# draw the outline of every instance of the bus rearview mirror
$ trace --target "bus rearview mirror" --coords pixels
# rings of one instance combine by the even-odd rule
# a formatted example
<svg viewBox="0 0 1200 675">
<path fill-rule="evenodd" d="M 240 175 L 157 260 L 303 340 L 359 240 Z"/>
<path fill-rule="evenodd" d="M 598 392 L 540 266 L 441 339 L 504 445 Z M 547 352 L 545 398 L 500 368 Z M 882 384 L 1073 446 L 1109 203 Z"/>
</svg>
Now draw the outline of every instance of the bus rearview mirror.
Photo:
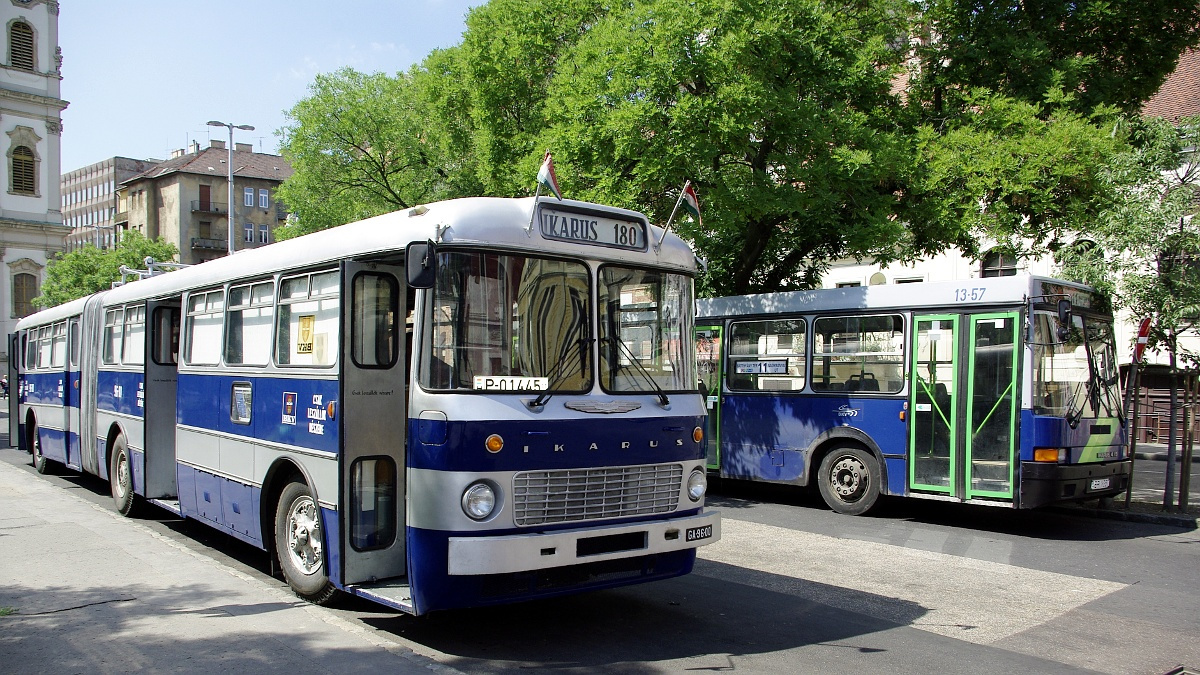
<svg viewBox="0 0 1200 675">
<path fill-rule="evenodd" d="M 407 245 L 406 250 L 406 270 L 407 282 L 410 287 L 420 289 L 433 288 L 436 274 L 436 245 L 431 241 L 426 242 L 414 242 Z"/>
<path fill-rule="evenodd" d="M 1065 341 L 1069 335 L 1072 319 L 1072 305 L 1069 299 L 1060 299 L 1057 304 L 1057 314 L 1058 324 L 1057 333 L 1059 341 Z"/>
</svg>

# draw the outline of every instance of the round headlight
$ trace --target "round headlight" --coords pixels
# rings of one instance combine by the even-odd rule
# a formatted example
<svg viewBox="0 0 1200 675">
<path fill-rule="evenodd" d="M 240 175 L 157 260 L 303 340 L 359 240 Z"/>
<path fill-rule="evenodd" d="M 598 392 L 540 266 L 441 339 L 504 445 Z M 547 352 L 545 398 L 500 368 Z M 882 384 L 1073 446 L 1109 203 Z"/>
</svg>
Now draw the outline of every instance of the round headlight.
<svg viewBox="0 0 1200 675">
<path fill-rule="evenodd" d="M 705 472 L 701 468 L 692 472 L 688 480 L 687 490 L 689 498 L 693 501 L 698 501 L 704 497 L 707 487 L 707 480 Z"/>
<path fill-rule="evenodd" d="M 491 515 L 496 505 L 495 493 L 491 486 L 483 482 L 473 484 L 464 491 L 462 498 L 462 507 L 467 516 L 475 520 L 483 520 Z"/>
</svg>

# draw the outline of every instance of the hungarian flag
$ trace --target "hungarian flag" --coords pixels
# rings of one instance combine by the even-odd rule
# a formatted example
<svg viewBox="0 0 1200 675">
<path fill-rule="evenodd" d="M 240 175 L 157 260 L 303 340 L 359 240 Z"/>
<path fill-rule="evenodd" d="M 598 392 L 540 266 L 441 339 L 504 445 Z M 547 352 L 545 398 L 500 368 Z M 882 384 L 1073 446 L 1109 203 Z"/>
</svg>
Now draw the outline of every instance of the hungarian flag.
<svg viewBox="0 0 1200 675">
<path fill-rule="evenodd" d="M 551 153 L 548 151 L 545 156 L 537 177 L 537 182 L 549 190 L 561 201 L 562 197 L 553 164 Z"/>
<path fill-rule="evenodd" d="M 689 180 L 685 182 L 682 194 L 683 205 L 688 212 L 695 218 L 698 223 L 702 224 L 700 213 L 700 208 L 697 195 Z"/>
</svg>

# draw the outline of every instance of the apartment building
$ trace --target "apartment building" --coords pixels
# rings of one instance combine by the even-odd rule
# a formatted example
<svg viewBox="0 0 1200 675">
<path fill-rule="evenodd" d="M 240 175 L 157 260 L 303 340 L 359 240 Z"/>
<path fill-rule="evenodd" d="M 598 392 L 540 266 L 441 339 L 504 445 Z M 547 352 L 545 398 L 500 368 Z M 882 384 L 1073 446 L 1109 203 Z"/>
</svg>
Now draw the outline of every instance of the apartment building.
<svg viewBox="0 0 1200 675">
<path fill-rule="evenodd" d="M 70 227 L 63 226 L 59 195 L 61 112 L 69 104 L 60 98 L 62 54 L 58 44 L 59 3 L 53 0 L 15 0 L 0 3 L 0 25 L 4 26 L 4 48 L 0 55 L 0 144 L 5 158 L 0 164 L 0 260 L 0 335 L 10 334 L 19 319 L 35 311 L 32 301 L 39 293 L 49 258 L 62 249 Z M 7 341 L 0 348 L 0 361 L 8 363 Z"/>
<path fill-rule="evenodd" d="M 201 148 L 197 142 L 172 154 L 171 158 L 117 184 L 117 208 L 112 221 L 118 231 L 135 230 L 150 238 L 161 238 L 178 246 L 180 263 L 195 264 L 226 255 L 228 251 L 230 211 L 233 215 L 235 250 L 266 245 L 274 240 L 273 231 L 286 221 L 287 210 L 275 197 L 276 188 L 293 172 L 290 164 L 281 156 L 254 152 L 250 144 L 236 143 L 233 153 L 234 182 L 234 204 L 228 204 L 228 150 L 225 141 L 212 140 L 207 148 Z"/>
<path fill-rule="evenodd" d="M 66 243 L 67 251 L 74 251 L 89 243 L 101 249 L 111 249 L 118 240 L 114 218 L 118 210 L 117 187 L 126 180 L 144 172 L 163 161 L 158 159 L 133 159 L 125 157 L 113 157 L 61 175 L 60 181 L 61 207 L 64 224 L 72 228 Z"/>
</svg>

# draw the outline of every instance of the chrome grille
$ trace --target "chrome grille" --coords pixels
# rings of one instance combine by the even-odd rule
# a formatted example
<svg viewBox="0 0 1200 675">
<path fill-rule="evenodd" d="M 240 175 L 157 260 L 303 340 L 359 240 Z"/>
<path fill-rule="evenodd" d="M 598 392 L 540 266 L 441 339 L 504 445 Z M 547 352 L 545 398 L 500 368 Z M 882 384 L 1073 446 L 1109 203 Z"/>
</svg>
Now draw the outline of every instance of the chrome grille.
<svg viewBox="0 0 1200 675">
<path fill-rule="evenodd" d="M 514 513 L 516 524 L 522 526 L 613 518 L 670 512 L 676 510 L 682 485 L 683 466 L 679 464 L 521 472 L 515 475 L 513 481 Z"/>
</svg>

